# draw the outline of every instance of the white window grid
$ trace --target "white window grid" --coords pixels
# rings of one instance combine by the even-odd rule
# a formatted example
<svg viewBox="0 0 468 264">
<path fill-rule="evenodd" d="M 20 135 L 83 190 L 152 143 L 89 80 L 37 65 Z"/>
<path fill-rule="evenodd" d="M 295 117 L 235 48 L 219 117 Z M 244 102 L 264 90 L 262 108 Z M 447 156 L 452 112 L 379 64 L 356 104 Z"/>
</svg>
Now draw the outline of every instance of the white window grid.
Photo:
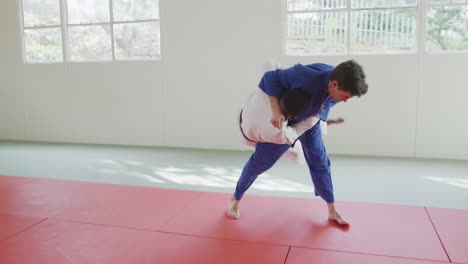
<svg viewBox="0 0 468 264">
<path fill-rule="evenodd" d="M 293 14 L 316 14 L 321 13 L 342 12 L 346 12 L 346 42 L 345 40 L 346 50 L 342 53 L 315 53 L 307 54 L 305 55 L 324 56 L 338 55 L 361 54 L 378 54 L 383 52 L 352 52 L 351 49 L 351 37 L 352 13 L 362 11 L 376 11 L 399 10 L 406 10 L 415 9 L 418 22 L 415 29 L 416 35 L 416 48 L 410 51 L 392 52 L 384 52 L 386 54 L 416 53 L 422 46 L 417 43 L 421 44 L 420 37 L 418 33 L 418 27 L 421 33 L 421 23 L 419 22 L 422 6 L 420 3 L 422 1 L 418 1 L 413 5 L 399 5 L 383 7 L 351 7 L 351 0 L 341 0 L 346 3 L 346 7 L 341 7 L 337 8 L 333 7 L 329 7 L 317 9 L 305 10 L 288 10 L 287 4 L 287 0 L 285 0 L 284 3 L 285 17 L 283 21 L 285 21 L 283 31 L 285 33 L 283 39 L 283 52 L 287 53 L 286 49 L 288 36 L 288 28 L 287 16 Z"/>
<path fill-rule="evenodd" d="M 92 62 L 115 61 L 120 61 L 115 58 L 114 35 L 114 25 L 123 24 L 136 23 L 155 22 L 159 23 L 161 19 L 141 19 L 121 21 L 114 21 L 113 0 L 109 0 L 109 22 L 79 23 L 68 23 L 68 15 L 67 0 L 59 0 L 60 14 L 60 24 L 56 25 L 43 25 L 25 26 L 24 21 L 23 0 L 18 0 L 20 9 L 20 24 L 22 28 L 20 36 L 22 44 L 22 51 L 23 63 L 34 64 L 47 64 L 71 62 L 75 63 L 78 62 Z M 97 60 L 75 61 L 70 60 L 70 51 L 68 35 L 68 28 L 75 26 L 99 26 L 102 25 L 109 25 L 111 29 L 111 42 L 112 58 L 109 60 Z M 25 52 L 26 50 L 24 38 L 24 31 L 32 29 L 46 29 L 49 28 L 61 28 L 62 40 L 62 62 L 27 62 Z M 131 59 L 120 59 L 123 61 L 130 61 L 134 60 L 143 61 L 150 61 L 159 60 L 160 56 L 156 58 L 149 58 L 141 59 L 143 58 Z"/>
</svg>

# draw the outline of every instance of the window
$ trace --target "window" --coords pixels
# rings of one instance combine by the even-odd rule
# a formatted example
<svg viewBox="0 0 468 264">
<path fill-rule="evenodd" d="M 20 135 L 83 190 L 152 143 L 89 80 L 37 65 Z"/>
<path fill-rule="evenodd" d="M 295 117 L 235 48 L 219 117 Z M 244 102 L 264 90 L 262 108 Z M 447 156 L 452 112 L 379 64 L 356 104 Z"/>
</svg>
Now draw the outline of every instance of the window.
<svg viewBox="0 0 468 264">
<path fill-rule="evenodd" d="M 427 16 L 427 42 L 426 47 L 427 51 L 445 51 L 468 50 L 468 1 L 454 0 L 431 0 Z"/>
<path fill-rule="evenodd" d="M 70 61 L 99 61 L 149 59 L 160 58 L 159 0 L 22 0 L 24 55 L 26 63 L 44 63 Z"/>
<path fill-rule="evenodd" d="M 327 54 L 343 54 L 364 52 L 368 53 L 377 52 L 381 53 L 390 52 L 415 52 L 416 45 L 417 0 L 287 0 L 286 54 L 294 55 Z"/>
<path fill-rule="evenodd" d="M 41 1 L 37 0 L 23 0 L 23 24 L 24 28 L 23 35 L 26 61 L 31 62 L 58 62 L 63 60 L 63 58 L 61 24 L 60 9 L 60 4 L 58 0 L 45 0 Z"/>
</svg>

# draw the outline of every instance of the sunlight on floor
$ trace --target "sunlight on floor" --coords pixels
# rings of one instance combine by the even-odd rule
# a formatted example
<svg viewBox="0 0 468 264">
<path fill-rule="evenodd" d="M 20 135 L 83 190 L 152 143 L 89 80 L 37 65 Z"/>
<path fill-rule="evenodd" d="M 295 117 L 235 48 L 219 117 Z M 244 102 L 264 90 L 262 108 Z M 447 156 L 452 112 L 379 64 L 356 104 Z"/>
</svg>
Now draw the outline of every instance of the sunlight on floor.
<svg viewBox="0 0 468 264">
<path fill-rule="evenodd" d="M 172 181 L 179 184 L 198 185 L 213 187 L 230 187 L 235 186 L 242 170 L 231 170 L 224 168 L 202 167 L 198 174 L 195 170 L 190 170 L 171 167 L 158 169 L 153 173 L 169 181 Z M 274 191 L 301 192 L 311 192 L 311 186 L 306 185 L 288 180 L 275 178 L 268 174 L 262 174 L 255 184 L 252 188 L 261 190 Z"/>
<path fill-rule="evenodd" d="M 172 164 L 165 164 L 162 166 L 154 166 L 155 164 L 148 165 L 141 161 L 129 160 L 122 161 L 108 159 L 100 161 L 100 167 L 98 171 L 103 174 L 109 175 L 124 174 L 133 178 L 153 183 L 162 184 L 174 184 L 197 186 L 204 187 L 235 188 L 238 179 L 242 171 L 238 168 L 233 168 L 217 167 L 201 164 L 183 164 L 179 167 Z M 263 173 L 252 188 L 258 190 L 269 191 L 292 192 L 312 192 L 314 187 L 298 182 L 284 179 Z"/>
<path fill-rule="evenodd" d="M 440 182 L 445 184 L 463 188 L 468 188 L 468 179 L 456 178 L 450 178 L 432 177 L 422 177 L 424 178 L 435 181 Z"/>
</svg>

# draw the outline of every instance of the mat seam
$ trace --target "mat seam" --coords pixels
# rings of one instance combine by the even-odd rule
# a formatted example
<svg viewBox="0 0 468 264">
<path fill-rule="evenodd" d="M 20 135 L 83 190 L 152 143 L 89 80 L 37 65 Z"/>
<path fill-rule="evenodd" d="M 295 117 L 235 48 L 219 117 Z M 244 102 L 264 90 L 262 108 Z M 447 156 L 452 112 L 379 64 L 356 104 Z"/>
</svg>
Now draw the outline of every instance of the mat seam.
<svg viewBox="0 0 468 264">
<path fill-rule="evenodd" d="M 426 213 L 437 236 L 442 247 L 443 248 L 446 255 L 450 263 L 453 263 L 451 259 L 439 234 L 431 217 L 428 211 L 428 208 L 426 207 L 424 207 Z"/>
<path fill-rule="evenodd" d="M 0 242 L 5 242 L 16 236 L 21 234 L 31 229 L 45 221 L 49 219 L 50 218 L 45 218 L 41 220 L 26 228 L 11 235 L 5 238 L 0 240 Z"/>
</svg>

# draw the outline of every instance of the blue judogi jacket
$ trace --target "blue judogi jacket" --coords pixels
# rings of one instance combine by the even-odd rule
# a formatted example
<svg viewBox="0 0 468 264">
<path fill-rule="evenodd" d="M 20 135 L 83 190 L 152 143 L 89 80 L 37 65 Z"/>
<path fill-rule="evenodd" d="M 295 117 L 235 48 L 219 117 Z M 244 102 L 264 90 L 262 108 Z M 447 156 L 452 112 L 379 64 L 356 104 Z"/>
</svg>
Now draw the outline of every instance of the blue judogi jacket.
<svg viewBox="0 0 468 264">
<path fill-rule="evenodd" d="M 326 64 L 315 64 L 305 65 L 297 64 L 290 68 L 266 72 L 260 82 L 259 87 L 268 95 L 280 98 L 286 90 L 293 89 L 300 89 L 311 95 L 312 101 L 307 111 L 293 120 L 288 121 L 289 125 L 299 122 L 311 116 L 320 115 L 321 119 L 326 120 L 331 107 L 338 103 L 329 96 L 327 90 L 330 75 L 334 67 Z M 315 126 L 303 134 L 300 138 L 313 183 L 315 187 L 315 194 L 320 196 L 329 203 L 334 203 L 333 185 L 331 178 L 330 161 L 327 155 L 322 140 L 319 121 Z M 287 149 L 290 146 L 286 144 L 260 143 L 256 144 L 256 149 L 242 171 L 241 177 L 238 182 L 234 196 L 239 201 L 244 193 L 255 180 L 259 174 L 270 168 Z"/>
<path fill-rule="evenodd" d="M 311 96 L 312 101 L 308 109 L 304 114 L 300 115 L 293 120 L 289 120 L 288 125 L 291 125 L 306 119 L 306 118 L 320 114 L 320 118 L 326 122 L 330 108 L 339 102 L 335 101 L 329 96 L 327 91 L 330 75 L 335 66 L 319 63 L 306 65 L 298 64 L 286 69 L 278 69 L 273 71 L 269 71 L 264 74 L 259 84 L 259 88 L 263 90 L 266 94 L 280 98 L 284 93 L 286 91 L 292 89 L 300 89 Z"/>
</svg>

